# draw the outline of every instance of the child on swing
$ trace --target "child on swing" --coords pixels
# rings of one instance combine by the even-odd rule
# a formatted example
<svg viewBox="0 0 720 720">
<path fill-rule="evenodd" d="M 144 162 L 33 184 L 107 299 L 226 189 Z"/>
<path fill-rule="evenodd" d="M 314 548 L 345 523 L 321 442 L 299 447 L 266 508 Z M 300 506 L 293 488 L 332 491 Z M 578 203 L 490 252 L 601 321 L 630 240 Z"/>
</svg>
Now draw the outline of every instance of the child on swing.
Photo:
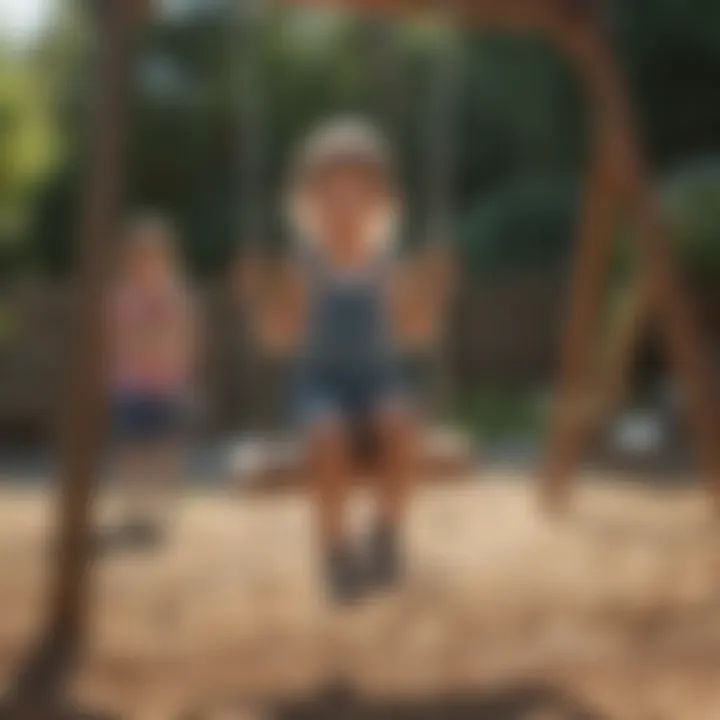
<svg viewBox="0 0 720 720">
<path fill-rule="evenodd" d="M 121 239 L 119 263 L 109 296 L 109 359 L 111 411 L 120 473 L 123 481 L 127 531 L 139 541 L 155 541 L 162 532 L 161 514 L 168 513 L 168 496 L 178 478 L 181 462 L 181 451 L 188 399 L 195 369 L 196 346 L 194 310 L 189 289 L 177 254 L 174 230 L 162 217 L 143 214 L 130 220 Z"/>
<path fill-rule="evenodd" d="M 401 367 L 404 354 L 430 344 L 436 336 L 447 287 L 447 261 L 441 253 L 402 263 L 393 254 L 402 204 L 389 149 L 377 130 L 362 120 L 340 119 L 317 129 L 300 147 L 291 169 L 287 191 L 289 222 L 297 241 L 297 252 L 271 277 L 250 260 L 246 263 L 245 287 L 255 307 L 259 330 L 268 347 L 295 357 L 295 416 L 302 429 L 317 505 L 326 581 L 331 598 L 340 603 L 350 603 L 372 588 L 391 588 L 401 579 L 403 571 L 401 532 L 412 490 L 418 455 L 419 416 Z M 380 481 L 377 486 L 377 510 L 374 523 L 362 547 L 355 547 L 348 536 L 345 514 L 351 488 L 353 452 L 358 432 L 370 430 L 378 456 Z"/>
</svg>

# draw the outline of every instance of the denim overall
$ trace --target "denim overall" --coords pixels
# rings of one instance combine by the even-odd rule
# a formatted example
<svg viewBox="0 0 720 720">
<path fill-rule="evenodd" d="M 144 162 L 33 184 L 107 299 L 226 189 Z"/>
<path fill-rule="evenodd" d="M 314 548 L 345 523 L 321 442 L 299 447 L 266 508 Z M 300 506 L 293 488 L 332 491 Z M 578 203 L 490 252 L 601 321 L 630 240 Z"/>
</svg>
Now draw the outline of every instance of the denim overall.
<svg viewBox="0 0 720 720">
<path fill-rule="evenodd" d="M 346 274 L 330 269 L 322 257 L 311 256 L 304 258 L 303 264 L 308 274 L 310 287 L 310 307 L 307 333 L 298 359 L 297 376 L 297 411 L 300 423 L 306 426 L 328 416 L 361 423 L 385 401 L 403 393 L 403 385 L 399 370 L 398 357 L 391 335 L 387 293 L 388 261 L 384 258 L 354 274 Z"/>
</svg>

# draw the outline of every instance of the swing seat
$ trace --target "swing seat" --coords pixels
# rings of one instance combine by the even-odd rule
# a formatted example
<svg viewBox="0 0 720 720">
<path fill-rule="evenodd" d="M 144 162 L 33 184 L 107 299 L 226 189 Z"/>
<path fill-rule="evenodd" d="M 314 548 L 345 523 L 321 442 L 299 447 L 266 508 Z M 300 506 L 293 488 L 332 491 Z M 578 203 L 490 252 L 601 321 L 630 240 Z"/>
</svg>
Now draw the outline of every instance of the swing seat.
<svg viewBox="0 0 720 720">
<path fill-rule="evenodd" d="M 247 493 L 269 493 L 285 491 L 306 487 L 308 483 L 307 467 L 301 442 L 291 437 L 281 437 L 273 439 L 245 438 L 232 447 L 229 458 L 231 475 L 238 490 Z M 434 427 L 426 431 L 421 441 L 421 450 L 418 472 L 422 481 L 445 482 L 464 477 L 472 471 L 476 461 L 474 446 L 468 435 L 456 429 L 447 427 Z M 373 481 L 377 476 L 377 453 L 371 440 L 363 439 L 358 445 L 354 463 L 354 474 L 357 485 Z"/>
</svg>

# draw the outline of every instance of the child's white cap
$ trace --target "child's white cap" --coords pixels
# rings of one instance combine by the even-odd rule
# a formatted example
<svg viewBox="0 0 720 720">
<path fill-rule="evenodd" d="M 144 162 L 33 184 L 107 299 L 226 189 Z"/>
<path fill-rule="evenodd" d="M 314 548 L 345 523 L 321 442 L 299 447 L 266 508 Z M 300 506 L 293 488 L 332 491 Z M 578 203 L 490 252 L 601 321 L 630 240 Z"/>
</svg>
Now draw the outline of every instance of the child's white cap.
<svg viewBox="0 0 720 720">
<path fill-rule="evenodd" d="M 321 125 L 306 138 L 298 150 L 291 168 L 290 185 L 296 186 L 318 171 L 335 164 L 345 162 L 356 162 L 376 168 L 392 182 L 394 174 L 394 165 L 389 144 L 378 129 L 369 121 L 359 117 L 350 116 L 333 119 Z"/>
</svg>

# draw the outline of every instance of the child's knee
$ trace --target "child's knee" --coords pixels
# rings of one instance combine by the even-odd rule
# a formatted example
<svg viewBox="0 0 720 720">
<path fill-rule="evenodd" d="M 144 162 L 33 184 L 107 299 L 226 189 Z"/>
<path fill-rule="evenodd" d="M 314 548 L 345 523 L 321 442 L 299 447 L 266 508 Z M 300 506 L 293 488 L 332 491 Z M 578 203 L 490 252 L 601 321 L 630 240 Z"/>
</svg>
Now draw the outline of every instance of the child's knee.
<svg viewBox="0 0 720 720">
<path fill-rule="evenodd" d="M 346 455 L 348 450 L 348 433 L 346 425 L 340 417 L 330 414 L 317 418 L 307 429 L 307 446 L 311 457 L 342 457 Z"/>
<path fill-rule="evenodd" d="M 376 413 L 376 425 L 378 433 L 383 445 L 392 447 L 401 445 L 405 447 L 416 440 L 418 433 L 418 420 L 414 411 L 411 406 L 404 398 L 388 398 L 378 409 Z"/>
</svg>

